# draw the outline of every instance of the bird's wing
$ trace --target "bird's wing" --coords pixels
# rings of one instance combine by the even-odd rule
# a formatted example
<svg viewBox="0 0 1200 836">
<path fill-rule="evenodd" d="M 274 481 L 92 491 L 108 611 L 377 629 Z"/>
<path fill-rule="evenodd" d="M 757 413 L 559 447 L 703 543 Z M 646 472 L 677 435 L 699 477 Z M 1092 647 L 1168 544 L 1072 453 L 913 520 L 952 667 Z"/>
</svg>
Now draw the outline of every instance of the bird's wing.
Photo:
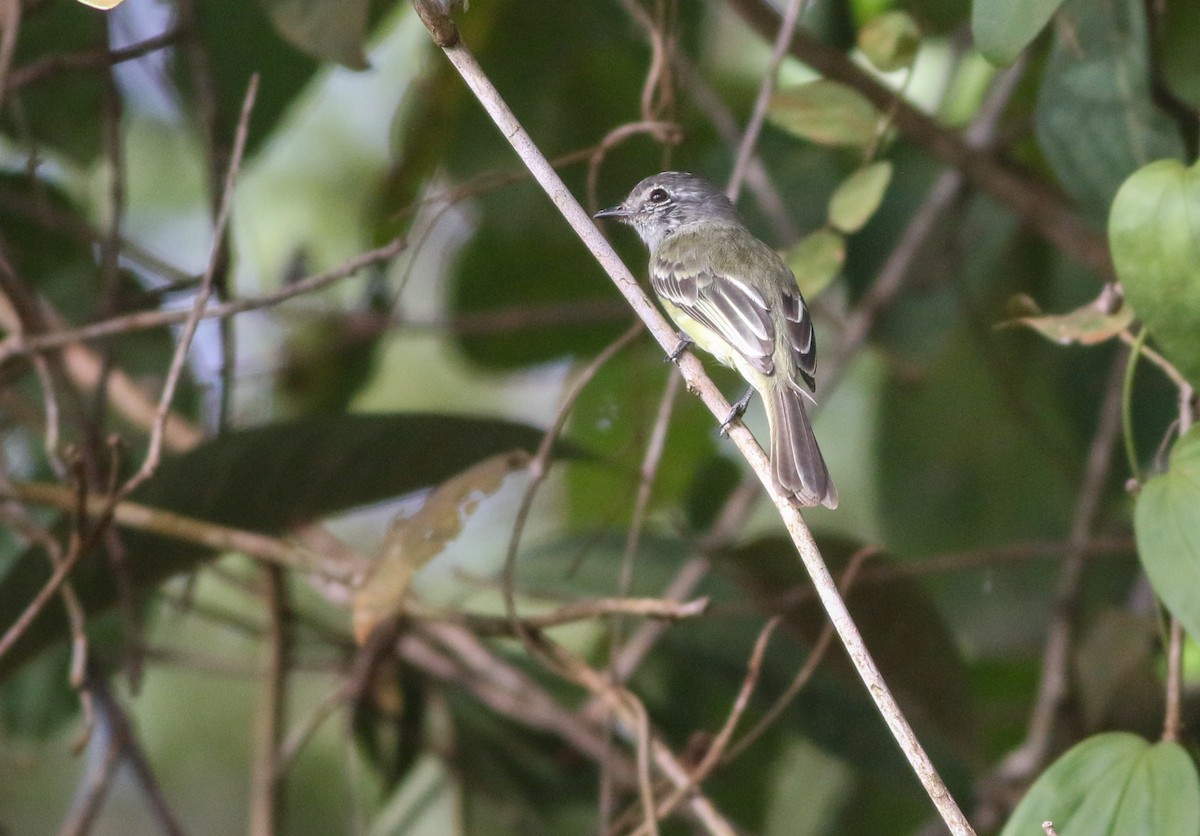
<svg viewBox="0 0 1200 836">
<path fill-rule="evenodd" d="M 784 334 L 796 368 L 810 390 L 815 390 L 815 375 L 817 359 L 816 343 L 812 321 L 803 298 L 792 277 L 789 287 L 783 289 L 781 309 L 784 317 Z"/>
<path fill-rule="evenodd" d="M 775 326 L 768 303 L 757 289 L 739 276 L 714 270 L 711 265 L 695 268 L 669 258 L 658 257 L 652 260 L 650 272 L 651 285 L 659 295 L 686 316 L 707 328 L 726 343 L 732 351 L 760 373 L 770 375 L 774 373 Z"/>
<path fill-rule="evenodd" d="M 775 339 L 777 326 L 782 329 L 782 347 L 788 351 L 791 367 L 804 381 L 810 390 L 814 390 L 817 355 L 813 324 L 805 302 L 790 271 L 772 250 L 754 240 L 755 246 L 722 246 L 713 250 L 715 257 L 702 266 L 691 266 L 687 258 L 677 256 L 680 251 L 687 252 L 686 241 L 675 247 L 662 246 L 651 264 L 651 283 L 657 293 L 683 313 L 721 336 L 733 352 L 761 373 L 771 375 L 775 369 Z M 764 293 L 744 278 L 747 273 L 768 275 L 773 278 Z M 778 307 L 778 315 L 773 315 L 772 306 Z"/>
</svg>

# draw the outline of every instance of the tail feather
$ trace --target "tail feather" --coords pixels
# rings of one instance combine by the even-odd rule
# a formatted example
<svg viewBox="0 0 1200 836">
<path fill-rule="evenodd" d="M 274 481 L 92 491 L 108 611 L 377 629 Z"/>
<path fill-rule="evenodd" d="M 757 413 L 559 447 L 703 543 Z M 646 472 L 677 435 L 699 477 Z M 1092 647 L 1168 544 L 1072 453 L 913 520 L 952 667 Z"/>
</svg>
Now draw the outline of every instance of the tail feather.
<svg viewBox="0 0 1200 836">
<path fill-rule="evenodd" d="M 774 478 L 784 492 L 793 495 L 800 506 L 823 505 L 832 509 L 838 506 L 838 496 L 819 448 L 804 407 L 801 393 L 788 385 L 776 386 L 770 396 L 772 408 L 767 409 L 770 426 L 771 445 L 770 456 Z"/>
</svg>

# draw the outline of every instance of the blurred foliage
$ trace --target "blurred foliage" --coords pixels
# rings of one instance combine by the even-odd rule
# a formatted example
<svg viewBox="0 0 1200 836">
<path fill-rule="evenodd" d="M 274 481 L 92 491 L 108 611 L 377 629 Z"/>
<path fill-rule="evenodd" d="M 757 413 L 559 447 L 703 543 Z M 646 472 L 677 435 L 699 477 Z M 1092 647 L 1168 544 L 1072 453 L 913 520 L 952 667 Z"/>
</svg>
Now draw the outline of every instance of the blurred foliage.
<svg viewBox="0 0 1200 836">
<path fill-rule="evenodd" d="M 109 533 L 63 508 L 107 493 L 140 465 L 178 329 L 142 326 L 44 353 L 42 366 L 17 349 L 25 336 L 186 305 L 211 254 L 220 294 L 254 298 L 403 235 L 405 252 L 314 294 L 198 330 L 173 409 L 208 440 L 172 438 L 160 467 L 129 499 L 197 522 L 244 529 L 319 565 L 286 573 L 287 744 L 303 739 L 279 807 L 281 833 L 596 833 L 602 803 L 622 834 L 640 825 L 636 731 L 586 707 L 593 696 L 508 631 L 501 570 L 519 511 L 522 518 L 513 603 L 522 614 L 624 596 L 659 598 L 683 573 L 711 603 L 703 616 L 669 623 L 626 682 L 662 743 L 690 768 L 730 716 L 763 625 L 779 616 L 733 742 L 765 716 L 815 650 L 826 621 L 774 511 L 744 489 L 748 471 L 696 397 L 666 395 L 674 369 L 644 336 L 619 351 L 578 393 L 546 474 L 526 466 L 584 364 L 629 328 L 633 316 L 405 4 L 384 0 L 127 0 L 106 14 L 73 2 L 23 2 L 0 117 L 1 485 L 40 488 L 42 501 L 6 502 L 0 553 L 0 631 L 8 631 L 54 572 L 43 544 L 87 544 L 68 579 L 84 611 L 90 663 L 81 669 L 60 597 L 54 596 L 0 662 L 0 832 L 53 833 L 97 774 L 114 715 L 100 712 L 83 756 L 71 754 L 83 724 L 77 677 L 107 680 L 184 831 L 242 829 L 253 788 L 270 620 L 256 563 L 125 521 Z M 822 366 L 816 424 L 843 506 L 805 514 L 836 577 L 870 548 L 845 598 L 879 666 L 956 799 L 986 832 L 1028 833 L 1052 817 L 1060 833 L 1193 833 L 1200 827 L 1195 672 L 1186 668 L 1179 741 L 1161 740 L 1167 660 L 1161 614 L 1178 616 L 1194 663 L 1199 638 L 1197 440 L 1178 386 L 1200 375 L 1200 285 L 1196 280 L 1197 11 L 1189 0 L 824 0 L 808 3 L 800 23 L 829 53 L 784 61 L 739 205 L 750 227 L 787 257 L 814 312 Z M 611 204 L 646 174 L 670 167 L 725 181 L 772 52 L 756 25 L 783 4 L 756 0 L 558 4 L 480 0 L 452 6 L 463 40 L 571 190 L 592 211 Z M 764 735 L 705 779 L 699 790 L 741 830 L 765 834 L 926 833 L 933 812 L 837 641 Z M 1002 763 L 1027 740 L 1048 636 L 1069 621 L 1065 695 L 1036 764 L 1014 777 Z M 547 632 L 562 647 L 602 670 L 644 622 L 626 615 L 588 618 Z M 212 219 L 247 84 L 260 77 L 227 245 L 213 249 Z M 1029 213 L 1041 201 L 1073 213 L 1077 236 L 1108 236 L 1114 268 L 1101 276 L 1078 264 Z M 157 824 L 135 780 L 110 788 L 92 832 L 145 832 Z M 1008 66 L 1019 74 L 992 130 L 965 133 Z M 1110 467 L 1096 469 L 1100 409 L 1124 401 Z M 628 230 L 611 229 L 614 245 L 641 278 L 646 252 Z M 961 162 L 952 196 L 917 233 L 935 185 L 944 198 L 948 158 Z M 164 46 L 114 63 L 108 52 L 165 33 Z M 644 473 L 659 415 L 669 415 L 660 460 Z M 740 377 L 708 365 L 730 400 L 743 393 Z M 1123 348 L 1142 327 L 1153 364 Z M 765 416 L 754 402 L 744 421 L 762 439 Z M 663 832 L 693 832 L 686 805 Z M 915 102 L 941 126 L 936 132 L 909 111 Z M 898 285 L 878 280 L 908 258 Z M 547 477 L 527 505 L 530 475 Z M 387 556 L 377 568 L 345 556 Z"/>
</svg>

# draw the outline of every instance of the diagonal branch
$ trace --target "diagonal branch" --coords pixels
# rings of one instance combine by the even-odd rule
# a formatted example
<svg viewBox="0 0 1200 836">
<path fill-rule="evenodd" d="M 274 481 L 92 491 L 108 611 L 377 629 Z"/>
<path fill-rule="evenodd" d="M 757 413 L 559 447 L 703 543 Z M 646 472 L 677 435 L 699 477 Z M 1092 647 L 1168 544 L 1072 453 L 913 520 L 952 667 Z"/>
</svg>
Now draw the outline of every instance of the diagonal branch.
<svg viewBox="0 0 1200 836">
<path fill-rule="evenodd" d="M 666 353 L 670 353 L 677 342 L 677 336 L 535 144 L 462 41 L 453 22 L 433 0 L 414 0 L 416 10 L 440 47 L 548 196 L 616 285 Z M 956 834 L 974 834 L 970 825 L 954 801 L 899 708 L 850 615 L 800 513 L 774 486 L 768 459 L 747 428 L 736 424 L 728 434 L 755 472 L 775 504 L 847 652 L 898 744 L 950 830 Z M 677 361 L 689 389 L 697 393 L 716 418 L 723 418 L 730 409 L 727 401 L 705 373 L 699 360 L 687 353 Z"/>
</svg>

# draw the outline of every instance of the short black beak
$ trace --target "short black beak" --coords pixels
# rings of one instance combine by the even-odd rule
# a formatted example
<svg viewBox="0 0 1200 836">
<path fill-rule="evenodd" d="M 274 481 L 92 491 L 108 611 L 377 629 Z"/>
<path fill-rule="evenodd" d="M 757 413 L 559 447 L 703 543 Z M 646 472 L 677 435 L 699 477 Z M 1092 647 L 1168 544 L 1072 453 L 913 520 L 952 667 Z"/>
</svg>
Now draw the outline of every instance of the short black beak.
<svg viewBox="0 0 1200 836">
<path fill-rule="evenodd" d="M 623 218 L 628 217 L 631 213 L 622 205 L 618 205 L 598 212 L 593 217 L 598 219 L 611 217 L 616 218 Z"/>
</svg>

